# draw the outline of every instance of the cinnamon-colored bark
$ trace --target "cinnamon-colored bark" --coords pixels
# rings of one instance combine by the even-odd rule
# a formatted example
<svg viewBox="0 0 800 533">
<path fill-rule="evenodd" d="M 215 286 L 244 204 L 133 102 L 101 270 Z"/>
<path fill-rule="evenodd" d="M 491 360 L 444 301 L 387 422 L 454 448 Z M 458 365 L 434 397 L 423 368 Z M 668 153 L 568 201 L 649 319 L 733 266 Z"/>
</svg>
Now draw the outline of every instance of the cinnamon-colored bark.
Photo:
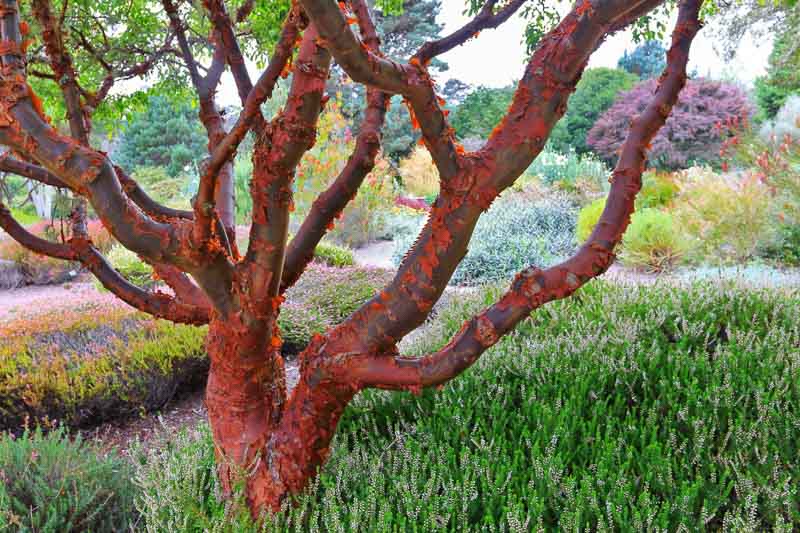
<svg viewBox="0 0 800 533">
<path fill-rule="evenodd" d="M 80 262 L 122 300 L 153 315 L 185 323 L 209 324 L 208 349 L 211 365 L 207 389 L 207 402 L 223 489 L 229 494 L 241 478 L 252 511 L 277 510 L 285 499 L 302 491 L 325 462 L 339 418 L 355 394 L 367 387 L 415 391 L 454 379 L 533 310 L 550 301 L 567 296 L 608 268 L 632 213 L 645 164 L 648 143 L 664 123 L 683 86 L 690 43 L 699 28 L 698 13 L 702 0 L 682 0 L 665 73 L 651 104 L 633 123 L 616 169 L 607 206 L 593 234 L 572 259 L 545 271 L 532 267 L 520 273 L 501 300 L 466 323 L 449 345 L 423 358 L 402 357 L 396 343 L 425 320 L 465 253 L 476 223 L 497 196 L 512 184 L 539 154 L 593 52 L 604 38 L 661 5 L 663 0 L 582 0 L 540 43 L 527 66 L 507 114 L 479 152 L 467 153 L 456 141 L 426 64 L 434 57 L 459 45 L 483 29 L 499 26 L 521 7 L 523 0 L 513 0 L 501 8 L 489 0 L 473 20 L 449 36 L 423 46 L 406 64 L 384 59 L 366 1 L 298 0 L 293 4 L 268 66 L 254 84 L 247 71 L 237 28 L 259 6 L 246 0 L 232 17 L 221 0 L 203 0 L 202 7 L 211 23 L 212 56 L 206 69 L 199 66 L 181 9 L 173 0 L 161 0 L 170 22 L 163 45 L 132 71 L 146 72 L 175 41 L 200 103 L 200 117 L 208 132 L 208 159 L 192 211 L 172 210 L 153 201 L 132 179 L 88 143 L 92 112 L 122 74 L 84 39 L 83 47 L 109 73 L 95 93 L 80 87 L 58 23 L 47 0 L 34 0 L 34 12 L 44 30 L 43 40 L 53 73 L 60 78 L 72 135 L 61 135 L 49 122 L 27 81 L 17 0 L 0 0 L 0 142 L 14 151 L 0 159 L 0 169 L 68 190 L 87 200 L 118 241 L 141 256 L 172 289 L 175 296 L 147 292 L 130 285 L 103 260 L 86 235 L 82 206 L 76 206 L 71 237 L 65 242 L 49 242 L 28 233 L 0 204 L 0 226 L 22 245 L 49 256 Z M 301 276 L 330 225 L 353 198 L 376 162 L 388 100 L 393 93 L 403 96 L 440 173 L 441 191 L 424 229 L 391 283 L 347 320 L 312 341 L 300 357 L 300 382 L 288 395 L 277 319 L 285 290 Z M 292 180 L 301 158 L 315 141 L 317 120 L 325 102 L 325 83 L 333 59 L 354 79 L 367 86 L 366 111 L 352 156 L 330 187 L 320 195 L 291 243 L 286 241 L 292 211 Z M 234 244 L 231 164 L 238 146 L 250 131 L 256 138 L 251 192 L 254 207 L 248 252 L 241 258 Z M 232 72 L 244 108 L 230 132 L 225 130 L 213 95 L 226 68 Z M 269 124 L 259 112 L 281 75 L 293 74 L 288 102 Z"/>
</svg>

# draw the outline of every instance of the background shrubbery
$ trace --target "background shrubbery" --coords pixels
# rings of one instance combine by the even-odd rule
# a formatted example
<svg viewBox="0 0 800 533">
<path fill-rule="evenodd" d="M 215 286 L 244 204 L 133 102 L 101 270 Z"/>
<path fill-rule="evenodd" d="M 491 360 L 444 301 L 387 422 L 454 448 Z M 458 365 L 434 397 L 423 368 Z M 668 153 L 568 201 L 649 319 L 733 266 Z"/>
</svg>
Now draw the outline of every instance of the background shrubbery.
<svg viewBox="0 0 800 533">
<path fill-rule="evenodd" d="M 653 141 L 649 156 L 650 164 L 660 169 L 674 170 L 686 168 L 694 164 L 720 164 L 719 154 L 726 129 L 735 121 L 745 121 L 753 112 L 744 89 L 730 83 L 700 79 L 692 79 L 688 82 L 670 116 Z M 612 107 L 602 115 L 589 132 L 587 142 L 601 157 L 613 164 L 617 158 L 617 153 L 626 138 L 632 118 L 638 116 L 650 101 L 658 80 L 649 80 L 640 83 L 629 91 L 622 93 Z"/>
<path fill-rule="evenodd" d="M 484 282 L 510 279 L 519 271 L 532 265 L 543 267 L 551 265 L 566 258 L 574 249 L 574 207 L 564 198 L 555 197 L 540 201 L 518 193 L 497 201 L 479 221 L 475 229 L 469 251 L 453 275 L 451 283 L 459 285 L 476 285 Z M 416 237 L 416 234 L 397 241 L 394 259 L 398 264 Z"/>
</svg>

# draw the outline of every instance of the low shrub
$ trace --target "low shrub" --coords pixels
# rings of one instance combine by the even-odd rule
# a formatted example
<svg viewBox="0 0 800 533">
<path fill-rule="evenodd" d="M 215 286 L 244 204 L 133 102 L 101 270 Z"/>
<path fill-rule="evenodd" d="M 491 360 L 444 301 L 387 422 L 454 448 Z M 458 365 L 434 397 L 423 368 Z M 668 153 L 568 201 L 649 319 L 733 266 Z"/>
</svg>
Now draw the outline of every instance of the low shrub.
<svg viewBox="0 0 800 533">
<path fill-rule="evenodd" d="M 348 248 L 323 241 L 319 243 L 315 249 L 315 259 L 331 267 L 342 267 L 353 266 L 355 263 L 353 252 Z"/>
<path fill-rule="evenodd" d="M 26 277 L 20 265 L 12 261 L 0 259 L 0 289 L 4 290 L 9 289 L 13 289 L 25 284 L 26 280 Z"/>
<path fill-rule="evenodd" d="M 620 258 L 625 265 L 656 272 L 672 269 L 681 261 L 686 251 L 685 237 L 670 213 L 652 208 L 645 208 L 635 212 L 623 237 Z"/>
<path fill-rule="evenodd" d="M 154 200 L 163 204 L 173 204 L 177 203 L 182 205 L 184 209 L 188 208 L 189 201 L 185 194 L 187 187 L 188 177 L 179 173 L 171 176 L 167 167 L 157 166 L 137 166 L 130 176 L 135 180 Z"/>
<path fill-rule="evenodd" d="M 691 258 L 698 262 L 719 263 L 743 262 L 754 257 L 761 243 L 769 241 L 774 224 L 773 203 L 769 188 L 753 175 L 738 179 L 717 174 L 709 169 L 693 168 L 680 174 L 680 193 L 675 202 L 674 212 L 680 225 L 688 233 Z"/>
<path fill-rule="evenodd" d="M 782 224 L 777 227 L 774 238 L 764 244 L 759 251 L 759 255 L 769 260 L 772 260 L 780 264 L 790 266 L 800 266 L 800 224 Z"/>
<path fill-rule="evenodd" d="M 800 366 L 796 317 L 800 315 L 800 295 L 795 291 L 743 291 L 731 285 L 706 282 L 691 286 L 622 286 L 594 281 L 572 298 L 537 311 L 464 374 L 438 391 L 428 389 L 420 395 L 367 391 L 356 398 L 342 416 L 328 461 L 316 484 L 262 528 L 267 531 L 529 531 L 674 530 L 788 531 L 800 521 L 800 493 L 794 485 L 800 474 Z M 137 504 L 147 530 L 257 530 L 234 505 L 219 502 L 209 430 L 176 437 L 171 447 L 152 450 L 137 462 L 135 479 L 142 492 Z M 413 354 L 428 354 L 444 345 L 467 319 L 498 298 L 499 289 L 486 288 L 453 300 L 407 350 Z"/>
<path fill-rule="evenodd" d="M 318 266 L 307 271 L 287 293 L 287 303 L 301 306 L 306 309 L 319 309 L 328 328 L 346 318 L 365 302 L 372 297 L 392 279 L 392 272 L 375 268 L 332 268 Z M 321 333 L 324 329 L 316 332 Z"/>
<path fill-rule="evenodd" d="M 588 239 L 598 222 L 605 207 L 606 202 L 606 198 L 599 198 L 583 208 L 579 211 L 576 226 L 576 238 L 578 243 L 582 244 Z"/>
<path fill-rule="evenodd" d="M 86 306 L 71 312 L 59 311 L 5 323 L 0 328 L 0 429 L 18 431 L 27 419 L 33 424 L 56 420 L 74 428 L 89 427 L 117 417 L 124 417 L 159 408 L 177 393 L 196 388 L 203 383 L 208 364 L 204 348 L 204 329 L 155 320 L 119 307 Z"/>
<path fill-rule="evenodd" d="M 637 209 L 642 208 L 655 208 L 666 207 L 670 205 L 678 195 L 680 188 L 673 174 L 665 172 L 653 171 L 647 171 L 642 178 L 642 188 L 637 196 L 636 203 Z"/>
<path fill-rule="evenodd" d="M 543 184 L 550 185 L 560 182 L 573 185 L 580 180 L 584 180 L 596 184 L 602 188 L 607 182 L 610 173 L 608 167 L 601 161 L 591 154 L 580 155 L 571 150 L 564 154 L 548 150 L 545 150 L 538 156 L 526 171 L 527 175 L 538 177 Z"/>
<path fill-rule="evenodd" d="M 0 531 L 66 532 L 93 531 L 100 532 L 125 531 L 134 526 L 136 519 L 134 504 L 135 488 L 132 481 L 132 469 L 129 463 L 112 454 L 102 457 L 84 444 L 79 436 L 72 438 L 61 427 L 44 435 L 41 429 L 25 432 L 17 438 L 9 434 L 0 435 Z"/>
<path fill-rule="evenodd" d="M 532 265 L 544 267 L 565 259 L 574 249 L 575 208 L 566 199 L 556 196 L 543 200 L 531 200 L 525 193 L 515 193 L 499 200 L 481 217 L 473 234 L 469 250 L 452 277 L 451 283 L 458 285 L 477 285 L 485 282 L 509 279 L 519 271 Z M 399 264 L 419 232 L 397 240 L 394 256 L 395 263 Z"/>
<path fill-rule="evenodd" d="M 686 253 L 688 245 L 687 239 L 671 213 L 647 207 L 635 210 L 618 250 L 622 262 L 628 266 L 654 271 L 666 270 L 675 266 L 681 261 Z M 586 241 L 597 224 L 605 207 L 606 198 L 601 198 L 584 207 L 579 213 L 576 228 L 576 238 L 580 244 Z"/>
</svg>

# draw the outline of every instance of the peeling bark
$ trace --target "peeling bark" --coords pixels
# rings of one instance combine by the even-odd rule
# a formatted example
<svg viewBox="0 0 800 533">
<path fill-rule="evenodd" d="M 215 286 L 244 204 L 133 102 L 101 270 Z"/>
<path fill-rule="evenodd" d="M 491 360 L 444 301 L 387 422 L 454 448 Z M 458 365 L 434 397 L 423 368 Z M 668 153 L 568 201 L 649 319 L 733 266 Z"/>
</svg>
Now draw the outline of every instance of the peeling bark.
<svg viewBox="0 0 800 533">
<path fill-rule="evenodd" d="M 665 73 L 649 107 L 634 121 L 617 166 L 606 208 L 593 234 L 572 259 L 545 271 L 532 267 L 521 272 L 501 300 L 467 322 L 445 348 L 419 359 L 399 355 L 396 343 L 425 320 L 465 253 L 476 223 L 498 195 L 511 185 L 540 153 L 592 53 L 605 37 L 662 4 L 663 0 L 582 0 L 542 41 L 527 66 L 507 114 L 480 151 L 468 153 L 457 143 L 427 68 L 430 59 L 463 43 L 481 29 L 497 27 L 521 7 L 523 0 L 513 0 L 500 9 L 490 0 L 474 19 L 448 37 L 425 45 L 405 64 L 384 59 L 365 1 L 299 0 L 294 3 L 268 66 L 254 85 L 246 70 L 235 27 L 250 16 L 255 3 L 247 0 L 232 18 L 221 0 L 202 1 L 212 26 L 213 57 L 203 77 L 174 1 L 161 0 L 172 25 L 165 42 L 176 41 L 200 102 L 200 117 L 207 130 L 209 158 L 192 211 L 171 210 L 151 200 L 133 180 L 87 143 L 92 109 L 113 83 L 112 69 L 99 94 L 89 95 L 80 86 L 47 0 L 34 0 L 34 12 L 45 30 L 44 43 L 54 72 L 65 77 L 62 87 L 73 136 L 62 135 L 52 127 L 27 81 L 17 0 L 0 0 L 0 141 L 14 151 L 0 159 L 0 168 L 54 186 L 66 188 L 89 201 L 115 238 L 148 261 L 176 295 L 145 292 L 129 284 L 108 265 L 86 236 L 80 208 L 76 210 L 71 239 L 62 243 L 48 242 L 28 233 L 0 203 L 0 226 L 21 244 L 41 254 L 82 263 L 112 292 L 138 309 L 169 320 L 209 326 L 208 351 L 211 364 L 206 399 L 216 448 L 219 478 L 227 495 L 242 481 L 251 512 L 277 511 L 285 500 L 303 491 L 326 461 L 339 418 L 353 397 L 365 388 L 416 391 L 454 379 L 538 306 L 569 295 L 608 268 L 635 206 L 649 142 L 664 123 L 683 86 L 690 45 L 699 28 L 698 13 L 703 0 L 682 0 Z M 288 395 L 278 320 L 285 290 L 301 276 L 332 221 L 348 205 L 375 164 L 388 100 L 393 93 L 403 96 L 439 171 L 442 189 L 426 225 L 392 282 L 348 319 L 315 339 L 301 355 L 300 382 Z M 324 88 L 332 59 L 368 89 L 365 116 L 354 150 L 343 171 L 317 201 L 292 242 L 287 243 L 295 168 L 315 140 L 317 120 L 325 102 Z M 250 131 L 256 136 L 251 194 L 254 208 L 249 247 L 243 258 L 234 247 L 231 163 L 240 143 Z M 213 95 L 225 68 L 232 71 L 244 108 L 232 130 L 226 133 Z M 270 96 L 278 78 L 292 71 L 293 81 L 286 107 L 268 124 L 259 107 Z M 350 27 L 357 21 L 360 37 Z"/>
</svg>

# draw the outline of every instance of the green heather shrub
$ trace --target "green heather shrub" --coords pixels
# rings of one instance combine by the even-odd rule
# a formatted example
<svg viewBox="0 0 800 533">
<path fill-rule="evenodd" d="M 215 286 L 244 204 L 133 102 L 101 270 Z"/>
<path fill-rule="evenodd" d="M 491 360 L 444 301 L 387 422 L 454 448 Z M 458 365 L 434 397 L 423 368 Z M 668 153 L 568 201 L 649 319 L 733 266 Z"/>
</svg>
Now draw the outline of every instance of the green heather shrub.
<svg viewBox="0 0 800 533">
<path fill-rule="evenodd" d="M 531 198 L 523 193 L 516 193 L 500 199 L 479 220 L 471 241 L 469 251 L 453 275 L 451 283 L 457 285 L 477 285 L 485 282 L 510 279 L 518 272 L 532 265 L 548 266 L 567 258 L 574 249 L 574 208 L 566 199 L 556 196 L 544 200 Z M 397 241 L 393 260 L 399 264 L 415 238 L 416 234 Z"/>
<path fill-rule="evenodd" d="M 222 491 L 215 472 L 215 455 L 209 428 L 205 424 L 191 431 L 184 430 L 171 436 L 160 447 L 148 449 L 134 447 L 131 451 L 135 470 L 133 481 L 137 487 L 135 503 L 143 530 L 154 533 L 172 531 L 210 531 L 243 532 L 253 529 L 253 524 L 242 500 L 235 498 L 233 504 L 224 502 L 221 497 Z"/>
<path fill-rule="evenodd" d="M 652 208 L 644 208 L 635 212 L 623 237 L 620 257 L 623 263 L 630 266 L 656 272 L 667 270 L 676 266 L 681 260 L 687 248 L 686 239 L 671 213 Z"/>
<path fill-rule="evenodd" d="M 538 310 L 464 374 L 438 391 L 428 389 L 420 395 L 371 391 L 360 394 L 343 414 L 328 462 L 312 487 L 282 514 L 267 521 L 265 531 L 738 531 L 792 531 L 800 521 L 800 495 L 796 482 L 800 475 L 800 334 L 795 321 L 800 312 L 798 291 L 747 291 L 725 284 L 622 286 L 594 281 L 574 297 Z M 220 504 L 213 466 L 213 446 L 207 428 L 176 438 L 168 449 L 155 449 L 139 457 L 135 479 L 142 492 L 136 503 L 147 531 L 256 530 L 236 506 Z M 455 298 L 406 351 L 413 354 L 429 353 L 445 344 L 467 319 L 499 297 L 500 289 L 487 288 Z"/>
<path fill-rule="evenodd" d="M 0 531 L 21 531 L 57 533 L 87 531 L 102 532 L 125 531 L 134 525 L 135 510 L 134 505 L 135 486 L 132 481 L 132 469 L 129 463 L 113 454 L 102 457 L 84 444 L 79 435 L 72 438 L 60 427 L 44 435 L 40 429 L 25 432 L 16 438 L 9 434 L 0 434 Z"/>
</svg>

